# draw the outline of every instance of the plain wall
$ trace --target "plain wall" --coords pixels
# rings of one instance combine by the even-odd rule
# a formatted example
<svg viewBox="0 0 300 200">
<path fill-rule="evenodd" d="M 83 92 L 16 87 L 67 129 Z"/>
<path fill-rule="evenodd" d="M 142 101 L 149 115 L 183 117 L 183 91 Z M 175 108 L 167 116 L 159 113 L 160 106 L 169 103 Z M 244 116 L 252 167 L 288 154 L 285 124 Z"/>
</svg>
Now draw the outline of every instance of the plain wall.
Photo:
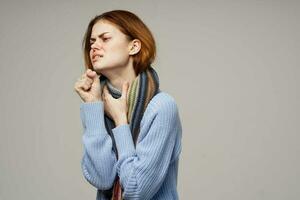
<svg viewBox="0 0 300 200">
<path fill-rule="evenodd" d="M 178 105 L 183 127 L 183 147 L 179 166 L 178 189 L 181 200 L 199 199 L 212 200 L 268 200 L 299 199 L 300 163 L 299 159 L 300 145 L 299 67 L 300 43 L 299 31 L 300 5 L 299 1 L 161 1 L 116 0 L 112 1 L 8 1 L 1 1 L 0 10 L 0 86 L 0 121 L 1 125 L 0 152 L 0 200 L 26 199 L 31 200 L 95 199 L 97 190 L 85 180 L 82 174 L 80 164 L 83 149 L 81 140 L 83 131 L 79 114 L 80 98 L 73 90 L 74 84 L 84 71 L 81 44 L 84 32 L 90 19 L 100 13 L 115 9 L 126 9 L 135 13 L 149 26 L 157 42 L 158 56 L 153 66 L 159 74 L 161 89 L 174 97 Z"/>
</svg>

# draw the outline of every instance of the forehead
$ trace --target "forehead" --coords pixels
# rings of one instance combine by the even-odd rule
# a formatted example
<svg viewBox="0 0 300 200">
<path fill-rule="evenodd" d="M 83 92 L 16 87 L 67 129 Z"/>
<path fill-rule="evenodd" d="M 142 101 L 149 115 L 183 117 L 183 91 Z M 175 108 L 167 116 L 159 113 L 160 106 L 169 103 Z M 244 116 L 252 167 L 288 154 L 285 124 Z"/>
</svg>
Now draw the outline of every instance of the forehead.
<svg viewBox="0 0 300 200">
<path fill-rule="evenodd" d="M 120 32 L 117 27 L 112 24 L 108 22 L 106 22 L 99 20 L 101 21 L 96 22 L 93 26 L 92 30 L 91 37 L 96 37 L 101 34 L 105 32 L 107 32 L 115 34 Z"/>
</svg>

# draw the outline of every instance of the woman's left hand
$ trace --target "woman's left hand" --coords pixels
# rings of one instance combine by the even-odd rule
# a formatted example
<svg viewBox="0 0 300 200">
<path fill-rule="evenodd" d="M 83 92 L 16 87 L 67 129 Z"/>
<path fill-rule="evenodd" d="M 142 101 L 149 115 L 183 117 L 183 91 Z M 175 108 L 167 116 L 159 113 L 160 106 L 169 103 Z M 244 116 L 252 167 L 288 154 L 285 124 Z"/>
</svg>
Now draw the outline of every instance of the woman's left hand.
<svg viewBox="0 0 300 200">
<path fill-rule="evenodd" d="M 105 112 L 110 118 L 114 120 L 116 126 L 117 126 L 128 123 L 127 118 L 127 109 L 128 111 L 127 104 L 127 94 L 129 86 L 128 82 L 124 82 L 122 86 L 122 94 L 120 98 L 116 99 L 113 97 L 112 96 L 109 92 L 106 85 L 104 86 L 103 91 L 102 98 L 104 105 Z"/>
</svg>

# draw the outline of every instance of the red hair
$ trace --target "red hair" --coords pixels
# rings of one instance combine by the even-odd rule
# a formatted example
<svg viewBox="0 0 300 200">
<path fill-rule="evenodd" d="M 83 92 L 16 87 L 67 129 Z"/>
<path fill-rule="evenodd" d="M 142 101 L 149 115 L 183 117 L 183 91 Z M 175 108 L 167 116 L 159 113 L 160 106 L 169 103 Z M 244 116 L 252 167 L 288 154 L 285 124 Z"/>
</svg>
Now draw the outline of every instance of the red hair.
<svg viewBox="0 0 300 200">
<path fill-rule="evenodd" d="M 125 34 L 130 41 L 134 39 L 139 39 L 141 42 L 141 48 L 139 52 L 133 56 L 133 65 L 136 75 L 148 68 L 154 60 L 156 56 L 156 46 L 154 38 L 150 30 L 149 29 L 138 16 L 128 11 L 124 10 L 113 10 L 108 12 L 103 13 L 94 17 L 89 23 L 82 42 L 83 53 L 85 65 L 86 69 L 93 69 L 89 54 L 91 48 L 90 43 L 90 39 L 93 26 L 96 23 L 100 20 L 104 20 L 116 26 L 121 32 Z"/>
</svg>

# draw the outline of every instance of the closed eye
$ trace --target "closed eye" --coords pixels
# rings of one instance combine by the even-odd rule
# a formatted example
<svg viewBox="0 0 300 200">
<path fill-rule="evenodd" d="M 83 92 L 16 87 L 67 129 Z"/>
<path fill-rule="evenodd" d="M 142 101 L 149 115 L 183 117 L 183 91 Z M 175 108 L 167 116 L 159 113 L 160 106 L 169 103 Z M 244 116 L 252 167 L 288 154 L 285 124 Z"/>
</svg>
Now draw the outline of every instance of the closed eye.
<svg viewBox="0 0 300 200">
<path fill-rule="evenodd" d="M 95 41 L 95 39 L 91 39 L 90 41 L 90 45 L 92 45 Z M 105 42 L 106 41 L 110 39 L 111 38 L 103 38 L 102 40 Z"/>
</svg>

